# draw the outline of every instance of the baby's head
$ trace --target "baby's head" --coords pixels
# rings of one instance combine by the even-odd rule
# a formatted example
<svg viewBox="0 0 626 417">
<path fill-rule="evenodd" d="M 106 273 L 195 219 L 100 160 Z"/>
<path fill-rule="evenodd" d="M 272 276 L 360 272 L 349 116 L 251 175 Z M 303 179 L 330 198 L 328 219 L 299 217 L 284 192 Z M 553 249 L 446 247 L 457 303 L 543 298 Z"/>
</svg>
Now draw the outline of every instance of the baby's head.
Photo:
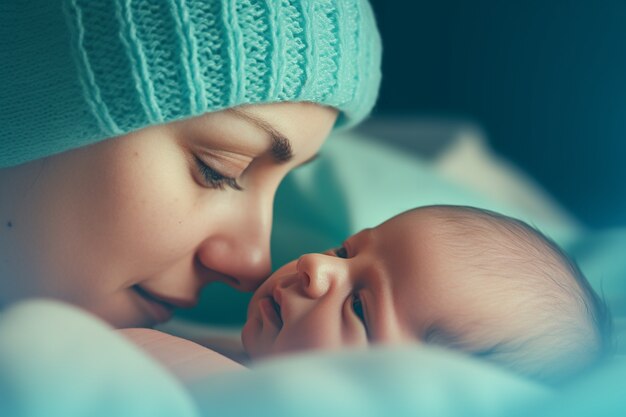
<svg viewBox="0 0 626 417">
<path fill-rule="evenodd" d="M 348 238 L 341 247 L 321 254 L 307 254 L 277 270 L 255 293 L 249 306 L 248 318 L 242 334 L 244 346 L 252 358 L 288 351 L 413 341 L 444 346 L 495 362 L 520 373 L 548 381 L 557 381 L 578 372 L 599 358 L 606 348 L 610 321 L 606 308 L 576 266 L 554 243 L 523 222 L 495 213 L 474 208 L 453 206 L 430 206 L 415 209 L 397 216 L 372 229 L 367 229 Z"/>
</svg>

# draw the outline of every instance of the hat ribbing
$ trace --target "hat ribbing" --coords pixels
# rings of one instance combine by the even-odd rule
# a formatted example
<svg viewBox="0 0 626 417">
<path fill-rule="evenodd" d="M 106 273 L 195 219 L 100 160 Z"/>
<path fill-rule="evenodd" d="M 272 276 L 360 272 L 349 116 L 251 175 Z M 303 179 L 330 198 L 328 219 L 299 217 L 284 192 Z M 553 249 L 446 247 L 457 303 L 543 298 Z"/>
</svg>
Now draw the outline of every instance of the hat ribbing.
<svg viewBox="0 0 626 417">
<path fill-rule="evenodd" d="M 0 167 L 14 165 L 123 134 L 144 127 L 244 104 L 290 101 L 308 101 L 331 106 L 341 111 L 337 126 L 353 125 L 365 117 L 373 108 L 380 82 L 381 44 L 371 8 L 364 0 L 38 0 L 0 6 Z"/>
</svg>

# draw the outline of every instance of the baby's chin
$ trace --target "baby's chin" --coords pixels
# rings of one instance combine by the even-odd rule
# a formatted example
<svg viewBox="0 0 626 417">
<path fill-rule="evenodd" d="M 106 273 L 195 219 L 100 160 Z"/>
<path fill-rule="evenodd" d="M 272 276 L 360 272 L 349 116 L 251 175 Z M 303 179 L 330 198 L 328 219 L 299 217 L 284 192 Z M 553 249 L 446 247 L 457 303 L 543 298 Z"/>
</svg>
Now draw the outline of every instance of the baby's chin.
<svg viewBox="0 0 626 417">
<path fill-rule="evenodd" d="M 255 316 L 249 316 L 242 329 L 241 338 L 243 349 L 250 359 L 257 359 L 265 357 L 269 355 L 271 351 L 273 341 L 268 340 L 268 335 L 263 333 L 262 325 L 259 321 L 259 318 Z"/>
<path fill-rule="evenodd" d="M 242 329 L 241 336 L 241 341 L 245 352 L 249 357 L 253 359 L 257 357 L 257 355 L 255 351 L 251 333 L 252 331 L 250 321 L 251 323 L 250 317 L 248 317 Z"/>
<path fill-rule="evenodd" d="M 260 340 L 263 335 L 263 327 L 261 318 L 258 309 L 258 302 L 263 293 L 263 285 L 256 290 L 248 305 L 246 320 L 241 331 L 241 339 L 243 347 L 247 355 L 252 359 L 258 358 L 263 355 L 262 341 Z"/>
</svg>

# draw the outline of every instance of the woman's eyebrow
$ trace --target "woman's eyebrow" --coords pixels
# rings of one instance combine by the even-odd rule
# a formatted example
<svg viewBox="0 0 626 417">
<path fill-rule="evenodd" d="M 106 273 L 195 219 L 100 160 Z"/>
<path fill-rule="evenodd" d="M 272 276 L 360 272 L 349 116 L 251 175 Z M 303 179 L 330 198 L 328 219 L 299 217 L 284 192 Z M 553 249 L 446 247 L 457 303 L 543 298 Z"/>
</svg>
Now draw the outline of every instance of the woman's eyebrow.
<svg viewBox="0 0 626 417">
<path fill-rule="evenodd" d="M 242 109 L 236 108 L 230 108 L 225 110 L 245 120 L 266 132 L 270 137 L 272 142 L 271 147 L 271 152 L 275 160 L 280 163 L 288 162 L 293 158 L 292 143 L 288 138 L 264 120 Z"/>
</svg>

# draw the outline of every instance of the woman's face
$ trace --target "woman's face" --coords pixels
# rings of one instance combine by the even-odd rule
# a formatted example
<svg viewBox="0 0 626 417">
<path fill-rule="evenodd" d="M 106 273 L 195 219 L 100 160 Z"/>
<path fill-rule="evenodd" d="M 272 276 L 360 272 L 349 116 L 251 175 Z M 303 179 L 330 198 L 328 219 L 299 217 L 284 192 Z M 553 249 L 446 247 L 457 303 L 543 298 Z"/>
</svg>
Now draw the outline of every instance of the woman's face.
<svg viewBox="0 0 626 417">
<path fill-rule="evenodd" d="M 214 281 L 222 281 L 242 291 L 254 290 L 271 271 L 269 247 L 274 193 L 288 171 L 314 157 L 333 125 L 336 117 L 336 110 L 309 103 L 280 103 L 240 107 L 141 130 L 118 138 L 0 171 L 0 277 L 0 303 L 5 304 L 25 297 L 48 296 L 62 299 L 86 308 L 118 327 L 147 326 L 169 319 L 174 307 L 190 307 L 196 303 L 202 286 Z"/>
</svg>

